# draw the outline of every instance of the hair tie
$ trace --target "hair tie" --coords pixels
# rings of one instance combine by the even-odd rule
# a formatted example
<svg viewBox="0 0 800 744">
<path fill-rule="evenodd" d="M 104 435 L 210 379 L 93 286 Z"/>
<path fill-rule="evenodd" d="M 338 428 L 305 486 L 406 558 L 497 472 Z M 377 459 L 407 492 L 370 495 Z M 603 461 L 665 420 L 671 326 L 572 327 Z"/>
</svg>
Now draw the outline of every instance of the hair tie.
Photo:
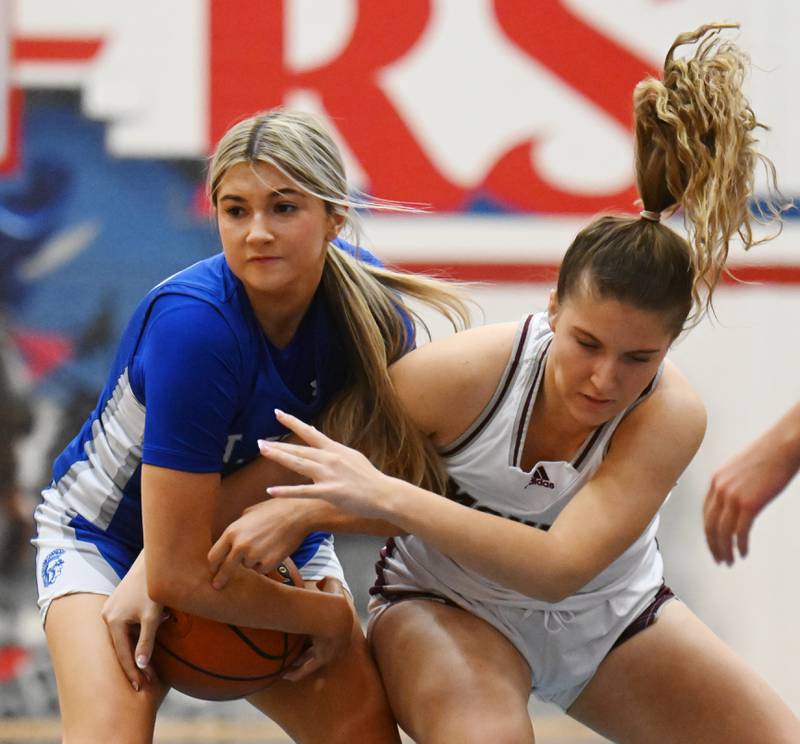
<svg viewBox="0 0 800 744">
<path fill-rule="evenodd" d="M 642 219 L 657 223 L 660 222 L 661 214 L 660 212 L 647 210 L 640 211 L 640 216 Z"/>
</svg>

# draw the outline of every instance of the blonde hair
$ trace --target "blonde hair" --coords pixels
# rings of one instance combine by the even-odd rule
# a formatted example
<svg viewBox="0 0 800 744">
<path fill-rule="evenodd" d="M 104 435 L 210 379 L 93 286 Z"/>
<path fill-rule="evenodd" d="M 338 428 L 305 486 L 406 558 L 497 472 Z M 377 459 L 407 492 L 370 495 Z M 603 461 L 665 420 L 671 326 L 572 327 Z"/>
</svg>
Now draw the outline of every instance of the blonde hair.
<svg viewBox="0 0 800 744">
<path fill-rule="evenodd" d="M 407 295 L 441 312 L 457 330 L 470 324 L 470 315 L 462 287 L 432 278 L 371 266 L 329 243 L 320 285 L 342 336 L 351 378 L 322 412 L 319 425 L 328 435 L 365 453 L 380 470 L 442 493 L 447 480 L 440 460 L 427 437 L 420 432 L 399 403 L 387 367 L 409 349 L 414 339 L 409 337 L 407 326 L 415 318 L 425 327 L 420 317 L 404 300 Z M 269 162 L 308 193 L 322 200 L 329 213 L 339 214 L 356 234 L 355 208 L 416 212 L 414 207 L 349 193 L 341 152 L 317 118 L 305 113 L 279 109 L 256 114 L 233 126 L 222 138 L 208 166 L 208 195 L 215 208 L 218 188 L 227 171 L 237 163 Z"/>
<path fill-rule="evenodd" d="M 456 287 L 429 277 L 401 273 L 363 264 L 346 253 L 335 248 L 329 249 L 322 281 L 330 303 L 343 328 L 349 367 L 353 377 L 352 384 L 344 388 L 322 414 L 320 427 L 335 438 L 367 454 L 375 465 L 385 472 L 439 493 L 444 493 L 446 478 L 444 466 L 428 438 L 422 434 L 404 411 L 389 377 L 388 366 L 409 349 L 410 341 L 399 308 L 425 326 L 420 316 L 401 299 L 410 296 L 434 308 L 447 317 L 455 329 L 469 325 L 469 315 L 464 299 Z"/>
<path fill-rule="evenodd" d="M 231 167 L 239 163 L 263 162 L 274 166 L 309 194 L 322 200 L 329 212 L 342 218 L 344 228 L 356 237 L 360 232 L 358 209 L 412 213 L 420 211 L 416 206 L 371 197 L 348 187 L 345 169 L 339 148 L 319 119 L 309 113 L 277 108 L 252 115 L 234 125 L 224 134 L 210 160 L 207 182 L 207 195 L 212 205 L 216 208 L 218 188 L 224 176 Z"/>
<path fill-rule="evenodd" d="M 746 250 L 757 243 L 752 232 L 753 217 L 749 206 L 756 167 L 761 162 L 767 171 L 769 192 L 764 214 L 777 225 L 776 235 L 780 230 L 780 198 L 773 162 L 757 151 L 754 132 L 760 125 L 741 88 L 749 58 L 734 44 L 720 39 L 721 30 L 738 28 L 738 24 L 712 23 L 677 37 L 666 55 L 662 80 L 650 77 L 637 84 L 634 94 L 636 181 L 644 209 L 652 213 L 672 212 L 682 207 L 688 241 L 667 226 L 651 219 L 614 216 L 602 216 L 579 234 L 565 259 L 559 280 L 559 297 L 585 278 L 599 291 L 645 308 L 669 312 L 679 333 L 688 316 L 695 323 L 711 305 L 712 295 L 727 261 L 730 240 L 738 233 Z M 675 55 L 680 47 L 695 44 L 692 56 L 681 59 Z"/>
</svg>

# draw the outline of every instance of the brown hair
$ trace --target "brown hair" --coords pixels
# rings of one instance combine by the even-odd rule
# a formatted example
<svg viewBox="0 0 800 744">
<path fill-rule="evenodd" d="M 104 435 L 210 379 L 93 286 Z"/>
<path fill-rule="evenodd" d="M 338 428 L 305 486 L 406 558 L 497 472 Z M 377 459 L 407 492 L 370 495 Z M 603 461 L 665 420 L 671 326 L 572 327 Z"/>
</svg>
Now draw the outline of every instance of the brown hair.
<svg viewBox="0 0 800 744">
<path fill-rule="evenodd" d="M 689 317 L 696 322 L 710 306 L 713 292 L 727 259 L 729 242 L 737 232 L 747 250 L 756 243 L 752 233 L 752 216 L 749 207 L 756 165 L 761 162 L 767 171 L 769 194 L 766 211 L 781 229 L 774 164 L 757 150 L 753 131 L 761 126 L 743 94 L 742 83 L 749 60 L 738 47 L 719 38 L 720 31 L 739 25 L 715 23 L 678 36 L 668 51 L 661 80 L 650 77 L 639 83 L 634 92 L 636 182 L 645 211 L 670 214 L 681 206 L 689 241 L 657 220 L 624 216 L 602 216 L 580 232 L 568 250 L 560 269 L 557 292 L 560 301 L 585 282 L 602 296 L 613 297 L 645 309 L 666 313 L 677 335 Z M 676 58 L 676 49 L 687 44 L 696 44 L 692 57 Z"/>
</svg>

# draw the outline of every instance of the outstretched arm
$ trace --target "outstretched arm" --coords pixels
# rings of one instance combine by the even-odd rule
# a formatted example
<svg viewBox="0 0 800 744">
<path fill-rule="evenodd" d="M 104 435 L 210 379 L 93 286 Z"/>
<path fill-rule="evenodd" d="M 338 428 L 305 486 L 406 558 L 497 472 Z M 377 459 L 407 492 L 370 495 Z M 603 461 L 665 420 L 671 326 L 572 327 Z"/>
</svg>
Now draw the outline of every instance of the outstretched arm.
<svg viewBox="0 0 800 744">
<path fill-rule="evenodd" d="M 266 491 L 267 486 L 278 484 L 293 484 L 306 482 L 304 478 L 264 458 L 258 458 L 222 480 L 219 504 L 214 521 L 213 536 L 216 540 L 207 555 L 215 589 L 223 589 L 241 565 L 267 575 L 285 556 L 292 553 L 307 535 L 316 530 L 381 535 L 399 534 L 398 528 L 384 521 L 370 520 L 345 512 L 320 499 L 290 502 L 270 498 Z"/>
<path fill-rule="evenodd" d="M 683 377 L 673 369 L 668 369 L 654 395 L 634 410 L 617 429 L 607 456 L 595 476 L 568 505 L 548 532 L 468 508 L 378 472 L 363 456 L 333 441 L 293 418 L 280 414 L 281 420 L 311 446 L 307 447 L 269 442 L 261 446 L 265 456 L 308 477 L 313 484 L 270 488 L 272 496 L 322 498 L 367 517 L 388 519 L 406 531 L 418 535 L 454 559 L 489 578 L 529 596 L 555 602 L 577 591 L 619 556 L 642 533 L 699 447 L 705 428 L 704 409 Z M 529 557 L 524 563 L 518 560 L 519 554 Z"/>
<path fill-rule="evenodd" d="M 769 429 L 724 464 L 714 474 L 704 503 L 704 523 L 707 542 L 715 560 L 730 565 L 734 562 L 734 542 L 742 559 L 748 554 L 750 530 L 756 518 L 767 505 L 784 490 L 800 468 L 800 402 L 791 408 Z"/>
</svg>

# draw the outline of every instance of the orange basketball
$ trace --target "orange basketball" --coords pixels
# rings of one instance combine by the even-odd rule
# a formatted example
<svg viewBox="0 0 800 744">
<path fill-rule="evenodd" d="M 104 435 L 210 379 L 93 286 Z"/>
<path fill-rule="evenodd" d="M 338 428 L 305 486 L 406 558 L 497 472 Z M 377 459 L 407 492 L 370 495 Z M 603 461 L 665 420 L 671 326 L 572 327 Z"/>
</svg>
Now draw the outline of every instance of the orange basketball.
<svg viewBox="0 0 800 744">
<path fill-rule="evenodd" d="M 240 627 L 215 621 L 170 609 L 169 615 L 158 631 L 152 662 L 160 678 L 172 687 L 192 697 L 209 700 L 228 700 L 244 697 L 268 686 L 287 669 L 307 646 L 308 636 L 287 633 L 280 631 Z M 303 580 L 293 561 L 287 557 L 268 577 L 288 585 L 303 586 Z"/>
</svg>

